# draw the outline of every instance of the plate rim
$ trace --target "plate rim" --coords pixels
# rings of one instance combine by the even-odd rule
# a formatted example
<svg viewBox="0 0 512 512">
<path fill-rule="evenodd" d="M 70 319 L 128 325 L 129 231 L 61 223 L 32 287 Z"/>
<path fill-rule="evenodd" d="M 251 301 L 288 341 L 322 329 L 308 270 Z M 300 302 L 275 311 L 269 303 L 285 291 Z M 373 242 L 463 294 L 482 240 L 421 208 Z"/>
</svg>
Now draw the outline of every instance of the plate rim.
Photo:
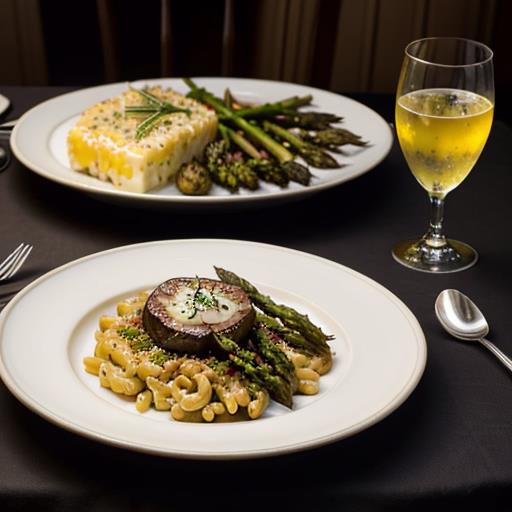
<svg viewBox="0 0 512 512">
<path fill-rule="evenodd" d="M 314 254 L 278 245 L 237 239 L 193 238 L 189 239 L 161 240 L 125 245 L 93 253 L 73 260 L 45 273 L 20 291 L 0 313 L 0 348 L 3 343 L 3 330 L 10 311 L 15 307 L 19 300 L 40 284 L 66 269 L 107 254 L 131 250 L 136 248 L 187 243 L 216 243 L 252 245 L 304 256 L 342 270 L 370 285 L 396 305 L 407 320 L 413 333 L 417 348 L 415 365 L 410 377 L 402 386 L 399 393 L 390 401 L 370 416 L 349 427 L 321 437 L 276 448 L 264 448 L 250 451 L 244 450 L 225 452 L 209 452 L 160 448 L 139 442 L 135 445 L 130 442 L 110 436 L 84 427 L 50 410 L 17 386 L 2 358 L 0 356 L 0 377 L 11 393 L 30 410 L 51 423 L 70 432 L 107 445 L 126 449 L 137 452 L 180 459 L 211 460 L 224 460 L 249 459 L 283 455 L 308 450 L 348 438 L 374 425 L 388 416 L 402 405 L 416 388 L 424 373 L 427 360 L 427 348 L 426 339 L 418 319 L 401 299 L 388 289 L 373 279 L 342 264 Z"/>
<path fill-rule="evenodd" d="M 393 131 L 383 117 L 365 104 L 341 94 L 307 85 L 284 81 L 233 77 L 224 77 L 202 76 L 192 78 L 199 80 L 237 81 L 251 83 L 258 82 L 303 87 L 312 91 L 316 91 L 338 97 L 370 112 L 378 118 L 387 129 L 387 139 L 385 149 L 377 160 L 369 167 L 364 167 L 359 171 L 347 178 L 292 190 L 288 189 L 283 189 L 267 195 L 246 194 L 242 195 L 216 196 L 192 196 L 180 195 L 172 196 L 131 192 L 115 189 L 105 189 L 89 184 L 79 182 L 59 176 L 45 170 L 44 166 L 27 157 L 19 147 L 17 141 L 18 133 L 31 115 L 38 110 L 45 107 L 51 102 L 87 91 L 99 90 L 103 88 L 118 86 L 129 83 L 152 82 L 160 82 L 180 79 L 171 77 L 167 78 L 144 78 L 129 82 L 118 82 L 82 88 L 55 96 L 35 105 L 20 117 L 11 134 L 10 141 L 11 149 L 18 160 L 28 169 L 44 178 L 69 188 L 92 194 L 120 200 L 132 200 L 145 202 L 153 204 L 192 205 L 202 206 L 207 205 L 234 205 L 238 204 L 292 199 L 303 196 L 307 196 L 348 182 L 376 168 L 388 155 L 393 145 L 394 139 Z"/>
</svg>

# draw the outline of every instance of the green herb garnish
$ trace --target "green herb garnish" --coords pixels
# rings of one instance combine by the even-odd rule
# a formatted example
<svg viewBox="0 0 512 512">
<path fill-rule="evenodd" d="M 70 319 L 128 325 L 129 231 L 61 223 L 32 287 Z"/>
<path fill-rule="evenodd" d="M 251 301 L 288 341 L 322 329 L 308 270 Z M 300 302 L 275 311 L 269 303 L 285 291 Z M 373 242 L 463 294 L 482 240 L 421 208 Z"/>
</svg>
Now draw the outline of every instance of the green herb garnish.
<svg viewBox="0 0 512 512">
<path fill-rule="evenodd" d="M 125 328 L 118 329 L 118 334 L 129 341 L 130 346 L 133 350 L 138 351 L 146 351 L 150 350 L 155 347 L 155 343 L 148 334 L 134 327 L 129 327 Z"/>
<path fill-rule="evenodd" d="M 200 305 L 204 307 L 204 309 L 209 309 L 218 308 L 218 302 L 214 295 L 209 296 L 204 293 L 200 291 L 199 290 L 195 297 L 195 302 Z"/>
<path fill-rule="evenodd" d="M 231 360 L 224 360 L 220 361 L 215 357 L 210 357 L 205 363 L 220 376 L 226 374 L 228 370 L 232 367 Z"/>
<path fill-rule="evenodd" d="M 139 89 L 131 88 L 131 90 L 138 92 L 146 101 L 147 105 L 138 105 L 125 107 L 125 114 L 132 116 L 148 115 L 148 117 L 138 125 L 135 136 L 137 141 L 143 138 L 153 130 L 159 123 L 163 117 L 173 113 L 184 113 L 190 116 L 191 112 L 189 109 L 177 107 L 168 102 L 162 100 L 148 91 L 143 89 Z"/>
<path fill-rule="evenodd" d="M 196 285 L 196 289 L 192 301 L 193 309 L 192 314 L 187 318 L 190 319 L 194 318 L 198 311 L 204 311 L 208 309 L 214 309 L 218 310 L 218 301 L 212 292 L 209 296 L 202 291 L 201 292 L 200 280 L 198 276 L 196 276 L 195 281 Z"/>
<path fill-rule="evenodd" d="M 160 349 L 151 353 L 148 358 L 150 362 L 157 365 L 162 366 L 169 360 L 171 359 L 171 355 L 165 351 L 161 349 Z"/>
<path fill-rule="evenodd" d="M 146 334 L 144 334 L 135 340 L 130 344 L 132 349 L 136 351 L 147 351 L 152 349 L 155 345 L 152 339 Z"/>
<path fill-rule="evenodd" d="M 126 328 L 121 328 L 117 331 L 121 336 L 129 340 L 133 340 L 134 339 L 142 334 L 137 328 L 133 327 L 124 327 Z"/>
</svg>

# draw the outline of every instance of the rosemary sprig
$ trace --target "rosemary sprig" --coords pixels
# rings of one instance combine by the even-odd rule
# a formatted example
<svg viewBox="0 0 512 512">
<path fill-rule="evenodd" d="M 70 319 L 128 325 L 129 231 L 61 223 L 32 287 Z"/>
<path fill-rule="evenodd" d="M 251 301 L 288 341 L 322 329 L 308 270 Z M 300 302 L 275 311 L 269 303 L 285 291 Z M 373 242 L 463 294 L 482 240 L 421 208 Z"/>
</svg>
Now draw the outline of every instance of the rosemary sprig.
<svg viewBox="0 0 512 512">
<path fill-rule="evenodd" d="M 130 89 L 135 92 L 139 93 L 150 105 L 161 107 L 164 103 L 162 100 L 145 89 L 137 89 L 130 86 Z"/>
<path fill-rule="evenodd" d="M 142 114 L 155 113 L 160 111 L 159 107 L 148 106 L 144 106 L 140 105 L 142 106 L 129 106 L 125 107 L 125 114 Z"/>
<path fill-rule="evenodd" d="M 161 118 L 167 114 L 158 111 L 140 123 L 137 128 L 135 137 L 137 141 L 143 138 L 160 122 Z"/>
<path fill-rule="evenodd" d="M 162 100 L 148 91 L 143 89 L 137 89 L 130 87 L 130 89 L 140 94 L 145 99 L 148 104 L 146 105 L 137 105 L 125 107 L 125 114 L 138 116 L 148 114 L 149 116 L 139 124 L 136 131 L 135 138 L 137 141 L 143 138 L 152 131 L 164 116 L 174 113 L 184 113 L 190 116 L 191 112 L 189 109 L 177 107 L 168 102 Z"/>
</svg>

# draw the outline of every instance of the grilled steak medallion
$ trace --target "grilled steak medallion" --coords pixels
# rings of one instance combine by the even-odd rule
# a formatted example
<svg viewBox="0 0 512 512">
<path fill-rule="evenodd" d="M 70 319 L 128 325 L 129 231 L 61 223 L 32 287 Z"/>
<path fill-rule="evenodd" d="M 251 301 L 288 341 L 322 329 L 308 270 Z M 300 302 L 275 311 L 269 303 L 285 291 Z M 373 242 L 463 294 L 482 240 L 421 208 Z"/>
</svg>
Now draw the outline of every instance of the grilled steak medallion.
<svg viewBox="0 0 512 512">
<path fill-rule="evenodd" d="M 255 313 L 248 296 L 241 288 L 215 280 L 203 278 L 173 278 L 159 285 L 150 296 L 143 311 L 143 322 L 145 330 L 159 345 L 168 350 L 198 354 L 207 352 L 217 348 L 213 333 L 220 333 L 238 342 L 247 335 L 255 320 Z"/>
</svg>

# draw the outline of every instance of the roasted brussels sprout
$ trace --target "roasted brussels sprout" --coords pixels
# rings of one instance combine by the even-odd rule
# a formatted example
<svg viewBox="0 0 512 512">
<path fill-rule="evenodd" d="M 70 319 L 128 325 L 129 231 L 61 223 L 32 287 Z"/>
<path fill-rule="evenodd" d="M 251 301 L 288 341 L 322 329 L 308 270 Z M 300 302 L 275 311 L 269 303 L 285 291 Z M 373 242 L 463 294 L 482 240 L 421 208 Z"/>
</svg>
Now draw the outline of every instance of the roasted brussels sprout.
<svg viewBox="0 0 512 512">
<path fill-rule="evenodd" d="M 178 189 L 185 195 L 206 195 L 210 190 L 212 183 L 208 170 L 196 160 L 194 160 L 181 166 L 176 176 L 176 184 Z"/>
</svg>

